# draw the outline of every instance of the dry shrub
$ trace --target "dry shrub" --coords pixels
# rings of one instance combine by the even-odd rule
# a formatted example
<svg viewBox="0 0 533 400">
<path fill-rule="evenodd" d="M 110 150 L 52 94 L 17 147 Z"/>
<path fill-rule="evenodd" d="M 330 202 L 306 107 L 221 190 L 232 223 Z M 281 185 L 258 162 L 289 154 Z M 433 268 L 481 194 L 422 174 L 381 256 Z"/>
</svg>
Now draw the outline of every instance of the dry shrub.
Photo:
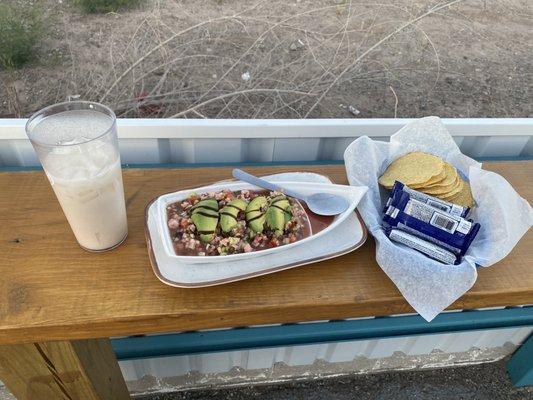
<svg viewBox="0 0 533 400">
<path fill-rule="evenodd" d="M 413 80 L 407 78 L 416 71 L 417 75 L 437 80 L 439 72 L 439 56 L 430 38 L 417 23 L 425 17 L 439 11 L 444 12 L 455 0 L 424 9 L 412 9 L 408 3 L 369 4 L 349 1 L 312 4 L 297 13 L 289 12 L 273 17 L 268 14 L 269 1 L 262 1 L 249 9 L 225 16 L 214 15 L 211 19 L 177 24 L 168 22 L 165 13 L 154 13 L 145 18 L 128 41 L 120 43 L 112 42 L 100 51 L 109 59 L 104 68 L 96 68 L 81 75 L 75 71 L 82 70 L 74 57 L 71 80 L 80 88 L 91 88 L 77 92 L 81 97 L 110 104 L 120 117 L 301 118 L 338 113 L 339 106 L 355 116 L 359 111 L 351 103 L 355 93 L 348 93 L 345 88 L 358 79 L 373 85 L 380 81 L 387 90 L 386 97 L 397 103 L 396 93 Z M 384 19 L 382 8 L 393 9 Z"/>
<path fill-rule="evenodd" d="M 37 44 L 41 39 L 44 33 L 40 9 L 36 6 L 32 7 L 8 3 L 0 4 L 0 68 L 7 69 L 19 68 L 29 61 L 35 58 L 35 48 Z"/>
</svg>

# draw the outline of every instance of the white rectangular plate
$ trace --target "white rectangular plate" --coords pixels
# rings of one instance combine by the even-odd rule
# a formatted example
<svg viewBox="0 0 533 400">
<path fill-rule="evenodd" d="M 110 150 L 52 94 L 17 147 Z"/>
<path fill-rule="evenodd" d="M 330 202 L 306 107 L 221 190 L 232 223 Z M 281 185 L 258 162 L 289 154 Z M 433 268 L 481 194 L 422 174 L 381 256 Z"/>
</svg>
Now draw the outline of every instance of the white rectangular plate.
<svg viewBox="0 0 533 400">
<path fill-rule="evenodd" d="M 197 189 L 178 192 L 158 197 L 146 207 L 146 236 L 150 260 L 155 274 L 163 282 L 172 286 L 191 288 L 216 285 L 267 274 L 340 256 L 356 249 L 365 242 L 367 235 L 366 229 L 358 213 L 352 211 L 366 191 L 366 187 L 349 189 L 346 193 L 355 204 L 346 215 L 337 217 L 330 229 L 324 230 L 318 234 L 290 245 L 281 246 L 277 248 L 249 253 L 253 257 L 219 256 L 191 256 L 187 257 L 176 256 L 169 240 L 168 230 L 166 226 L 166 204 L 193 191 L 202 192 Z M 287 179 L 312 182 L 318 187 L 330 180 L 317 174 L 293 174 L 283 174 L 283 180 Z M 237 183 L 229 182 L 205 187 L 209 190 L 219 190 L 226 187 L 232 190 L 238 190 Z M 279 181 L 281 177 L 273 175 L 272 180 Z"/>
</svg>

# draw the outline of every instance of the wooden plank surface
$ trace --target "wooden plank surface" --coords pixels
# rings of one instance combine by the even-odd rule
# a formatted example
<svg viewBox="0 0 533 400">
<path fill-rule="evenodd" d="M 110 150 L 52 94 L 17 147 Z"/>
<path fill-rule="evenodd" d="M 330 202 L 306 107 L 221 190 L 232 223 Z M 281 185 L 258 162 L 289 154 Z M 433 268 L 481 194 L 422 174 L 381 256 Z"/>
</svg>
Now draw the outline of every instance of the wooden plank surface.
<svg viewBox="0 0 533 400">
<path fill-rule="evenodd" d="M 156 279 L 149 264 L 143 230 L 145 205 L 157 195 L 180 188 L 198 186 L 229 178 L 231 168 L 166 169 L 130 169 L 124 171 L 130 236 L 125 243 L 114 251 L 98 254 L 85 252 L 77 245 L 44 174 L 40 172 L 0 173 L 0 343 L 10 343 L 91 338 L 146 333 L 319 320 L 414 312 L 376 263 L 374 257 L 374 241 L 370 238 L 362 248 L 350 254 L 331 260 L 245 281 L 205 289 L 182 289 L 166 286 Z M 533 235 L 529 232 L 506 259 L 491 268 L 481 270 L 475 286 L 451 307 L 457 309 L 526 304 L 533 303 Z M 533 197 L 533 162 L 514 162 L 486 163 L 485 168 L 498 172 L 507 178 L 522 196 L 531 201 Z M 254 173 L 263 174 L 287 171 L 313 171 L 329 175 L 336 183 L 347 183 L 343 165 L 329 166 L 315 166 L 265 167 L 249 168 Z"/>
<path fill-rule="evenodd" d="M 26 343 L 10 345 L 0 345 L 0 379 L 19 400 L 63 399 L 68 400 L 128 400 L 130 396 L 109 339 L 97 339 L 35 343 Z"/>
</svg>

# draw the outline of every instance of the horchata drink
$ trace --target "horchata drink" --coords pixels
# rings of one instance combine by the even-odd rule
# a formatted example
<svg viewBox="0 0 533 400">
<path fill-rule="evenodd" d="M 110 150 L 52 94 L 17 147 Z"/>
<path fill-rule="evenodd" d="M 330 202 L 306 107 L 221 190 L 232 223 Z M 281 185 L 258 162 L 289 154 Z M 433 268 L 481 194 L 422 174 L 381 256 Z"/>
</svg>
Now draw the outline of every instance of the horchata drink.
<svg viewBox="0 0 533 400">
<path fill-rule="evenodd" d="M 65 215 L 78 242 L 84 249 L 94 251 L 104 251 L 119 245 L 127 237 L 127 222 L 120 159 L 116 129 L 116 117 L 110 109 L 100 104 L 80 101 L 57 104 L 43 109 L 31 117 L 26 126 L 26 131 L 39 158 Z"/>
</svg>

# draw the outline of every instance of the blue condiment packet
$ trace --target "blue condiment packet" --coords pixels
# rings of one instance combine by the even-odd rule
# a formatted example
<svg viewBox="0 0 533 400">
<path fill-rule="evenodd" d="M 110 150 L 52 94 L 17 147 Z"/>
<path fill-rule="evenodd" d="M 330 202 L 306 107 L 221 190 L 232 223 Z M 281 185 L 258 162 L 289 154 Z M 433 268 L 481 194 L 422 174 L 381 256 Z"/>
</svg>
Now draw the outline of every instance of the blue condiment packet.
<svg viewBox="0 0 533 400">
<path fill-rule="evenodd" d="M 427 204 L 442 211 L 458 217 L 466 218 L 470 210 L 470 207 L 464 207 L 460 205 L 452 203 L 446 201 L 410 188 L 398 181 L 396 181 L 392 189 L 390 197 L 386 205 L 385 210 L 389 205 L 393 197 L 399 196 L 403 193 L 408 193 L 410 197 Z"/>
<path fill-rule="evenodd" d="M 460 256 L 464 255 L 480 229 L 480 225 L 464 218 L 443 211 L 415 198 L 409 193 L 405 191 L 401 191 L 392 196 L 384 211 L 383 222 L 387 224 L 391 227 L 395 227 L 401 230 L 438 245 Z"/>
<path fill-rule="evenodd" d="M 459 261 L 457 255 L 435 244 L 403 231 L 399 229 L 391 228 L 386 230 L 387 237 L 396 242 L 401 243 L 445 264 L 455 264 Z"/>
</svg>

